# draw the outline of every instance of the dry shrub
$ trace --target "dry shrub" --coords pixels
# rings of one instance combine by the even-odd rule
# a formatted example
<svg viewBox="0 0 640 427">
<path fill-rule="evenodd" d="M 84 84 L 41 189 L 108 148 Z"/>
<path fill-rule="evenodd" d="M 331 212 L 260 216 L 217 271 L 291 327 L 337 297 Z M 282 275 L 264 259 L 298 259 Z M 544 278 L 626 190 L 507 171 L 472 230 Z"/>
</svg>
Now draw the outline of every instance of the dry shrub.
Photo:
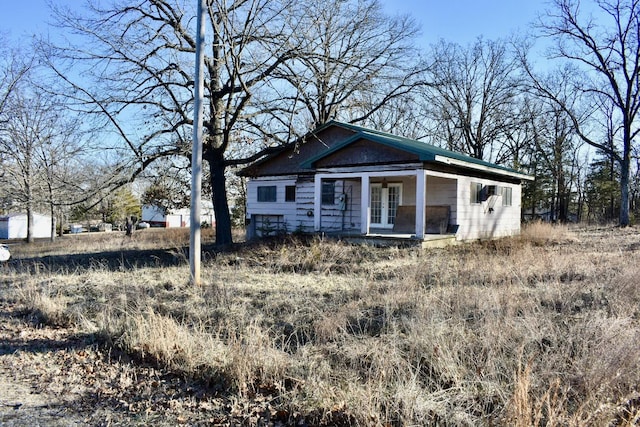
<svg viewBox="0 0 640 427">
<path fill-rule="evenodd" d="M 118 337 L 115 343 L 124 350 L 139 357 L 144 360 L 154 361 L 175 371 L 191 376 L 203 378 L 209 381 L 214 380 L 219 381 L 223 376 L 224 370 L 229 364 L 229 355 L 226 348 L 217 337 L 200 329 L 180 324 L 171 318 L 157 314 L 153 310 L 149 309 L 143 313 L 129 314 L 119 322 L 111 320 L 108 324 L 100 325 L 104 328 L 119 328 L 105 330 L 109 335 Z"/>
<path fill-rule="evenodd" d="M 111 336 L 117 337 L 115 344 L 124 350 L 144 360 L 151 361 L 177 372 L 218 385 L 218 387 L 236 391 L 243 396 L 254 394 L 263 388 L 274 388 L 284 390 L 288 362 L 286 354 L 277 348 L 266 330 L 255 324 L 248 324 L 246 329 L 229 334 L 230 329 L 224 328 L 224 337 L 218 332 L 209 330 L 202 325 L 191 325 L 179 323 L 175 319 L 157 313 L 150 309 L 141 313 L 129 314 L 118 322 L 111 319 L 109 323 L 101 325 L 110 329 L 106 332 Z"/>
<path fill-rule="evenodd" d="M 68 309 L 68 298 L 56 291 L 54 287 L 47 282 L 37 284 L 29 279 L 20 289 L 19 293 L 21 302 L 24 306 L 24 310 L 30 315 L 32 320 L 38 324 L 49 325 L 57 327 L 63 327 L 72 326 L 74 321 L 72 315 Z"/>
<path fill-rule="evenodd" d="M 40 294 L 36 294 L 29 304 L 28 308 L 39 323 L 60 327 L 64 327 L 72 325 L 73 323 L 71 316 L 67 311 L 67 305 L 64 298 L 58 298 Z"/>
<path fill-rule="evenodd" d="M 514 388 L 511 400 L 507 406 L 508 410 L 507 416 L 505 421 L 510 425 L 514 427 L 535 427 L 540 426 L 553 427 L 567 424 L 563 417 L 566 413 L 566 396 L 562 389 L 560 380 L 556 378 L 541 395 L 535 395 L 532 391 L 531 377 L 533 360 L 529 360 L 525 366 L 519 365 L 517 372 L 515 373 Z"/>
<path fill-rule="evenodd" d="M 566 225 L 540 221 L 534 221 L 523 225 L 520 236 L 522 240 L 530 242 L 534 244 L 565 243 L 575 241 L 575 237 Z"/>
</svg>

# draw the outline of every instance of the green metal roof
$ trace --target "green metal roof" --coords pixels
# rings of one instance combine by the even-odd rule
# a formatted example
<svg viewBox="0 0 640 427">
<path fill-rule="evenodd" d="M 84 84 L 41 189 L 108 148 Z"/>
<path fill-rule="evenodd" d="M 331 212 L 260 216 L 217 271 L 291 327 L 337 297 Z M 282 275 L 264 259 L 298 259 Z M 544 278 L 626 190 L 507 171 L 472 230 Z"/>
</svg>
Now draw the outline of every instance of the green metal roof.
<svg viewBox="0 0 640 427">
<path fill-rule="evenodd" d="M 411 153 L 416 154 L 421 161 L 435 161 L 437 156 L 443 157 L 468 163 L 472 165 L 480 166 L 520 175 L 524 175 L 519 171 L 445 149 L 420 141 L 402 137 L 387 133 L 347 123 L 336 121 L 330 121 L 316 129 L 313 133 L 317 133 L 331 126 L 338 126 L 358 132 L 353 136 L 340 143 L 335 145 L 328 150 L 303 162 L 300 167 L 307 168 L 312 168 L 314 163 L 319 160 L 342 149 L 360 139 L 365 139 Z"/>
</svg>

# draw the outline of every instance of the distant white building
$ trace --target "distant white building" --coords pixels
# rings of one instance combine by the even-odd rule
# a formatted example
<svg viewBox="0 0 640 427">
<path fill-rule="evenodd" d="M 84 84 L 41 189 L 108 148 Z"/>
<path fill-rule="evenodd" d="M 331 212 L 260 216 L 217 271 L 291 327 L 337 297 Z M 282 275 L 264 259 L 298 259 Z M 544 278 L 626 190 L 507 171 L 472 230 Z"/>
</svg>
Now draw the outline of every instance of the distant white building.
<svg viewBox="0 0 640 427">
<path fill-rule="evenodd" d="M 190 227 L 190 209 L 188 208 L 165 210 L 163 208 L 153 205 L 143 205 L 141 217 L 141 221 L 149 223 L 153 227 L 164 227 L 168 228 L 181 227 Z M 206 224 L 211 226 L 215 226 L 215 216 L 213 210 L 212 202 L 203 202 L 201 209 L 201 224 Z"/>
<path fill-rule="evenodd" d="M 23 239 L 27 238 L 27 213 L 15 213 L 7 215 L 0 216 L 0 239 Z M 32 224 L 33 236 L 35 238 L 51 238 L 52 221 L 52 217 L 35 213 L 33 215 L 34 224 Z"/>
</svg>

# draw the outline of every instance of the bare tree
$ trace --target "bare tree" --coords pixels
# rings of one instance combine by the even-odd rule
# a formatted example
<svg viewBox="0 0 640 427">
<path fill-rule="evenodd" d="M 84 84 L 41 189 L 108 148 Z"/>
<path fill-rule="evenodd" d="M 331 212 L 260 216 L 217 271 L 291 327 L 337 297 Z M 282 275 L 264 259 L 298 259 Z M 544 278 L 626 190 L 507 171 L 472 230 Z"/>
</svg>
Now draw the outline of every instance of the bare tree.
<svg viewBox="0 0 640 427">
<path fill-rule="evenodd" d="M 24 56 L 17 50 L 12 48 L 8 39 L 2 34 L 0 34 L 0 132 L 5 132 L 8 120 L 12 115 L 8 108 L 8 104 L 12 95 L 16 90 L 20 82 L 25 76 L 30 68 L 30 63 L 24 61 Z M 0 150 L 0 180 L 5 174 L 5 155 Z M 6 137 L 6 134 L 0 133 L 0 138 Z"/>
<path fill-rule="evenodd" d="M 115 132 L 119 138 L 112 146 L 128 152 L 134 177 L 158 159 L 174 155 L 186 155 L 190 153 L 193 99 L 193 67 L 195 44 L 193 25 L 194 10 L 190 2 L 183 0 L 139 0 L 132 2 L 111 1 L 107 7 L 104 2 L 87 1 L 87 10 L 79 16 L 68 10 L 56 9 L 61 27 L 78 35 L 76 46 L 58 46 L 51 64 L 56 73 L 73 89 L 65 91 L 74 97 L 76 108 L 101 118 L 105 128 Z M 223 245 L 231 242 L 231 226 L 226 191 L 225 169 L 252 160 L 251 154 L 259 151 L 272 141 L 252 137 L 250 150 L 233 149 L 239 144 L 248 143 L 247 132 L 253 131 L 258 116 L 270 106 L 256 104 L 253 98 L 269 91 L 268 81 L 276 69 L 293 56 L 296 48 L 289 39 L 292 23 L 286 19 L 292 4 L 286 1 L 248 0 L 237 1 L 215 0 L 210 2 L 207 15 L 209 28 L 205 64 L 205 109 L 203 159 L 209 164 L 212 196 L 217 221 L 216 242 Z M 76 77 L 80 68 L 83 72 L 82 79 Z"/>
<path fill-rule="evenodd" d="M 505 41 L 488 41 L 480 38 L 472 45 L 465 47 L 442 40 L 432 47 L 431 54 L 435 59 L 434 65 L 430 68 L 433 84 L 426 98 L 431 111 L 431 117 L 435 125 L 432 134 L 434 142 L 446 145 L 448 149 L 460 151 L 479 159 L 492 160 L 500 147 L 493 144 L 500 144 L 519 123 L 520 118 L 514 115 L 519 99 L 519 64 L 516 56 L 510 53 Z"/>
<path fill-rule="evenodd" d="M 39 181 L 38 198 L 40 203 L 48 206 L 50 215 L 52 219 L 51 228 L 51 241 L 55 241 L 57 221 L 62 235 L 62 231 L 64 211 L 93 192 L 94 188 L 88 186 L 83 173 L 87 166 L 95 163 L 88 159 L 94 151 L 86 144 L 80 131 L 81 126 L 79 117 L 57 113 L 64 110 L 64 108 L 47 100 L 41 108 L 47 108 L 46 114 L 50 114 L 50 120 L 46 128 L 41 130 L 39 143 L 35 145 L 35 162 L 42 177 Z"/>
<path fill-rule="evenodd" d="M 540 178 L 547 181 L 550 187 L 547 192 L 549 199 L 548 206 L 550 210 L 550 219 L 566 223 L 569 219 L 569 211 L 573 187 L 577 186 L 576 179 L 578 179 L 580 144 L 576 137 L 573 125 L 566 113 L 553 104 L 543 102 L 539 105 L 540 110 L 533 122 L 535 132 L 534 145 L 535 149 L 533 153 L 538 159 L 538 163 L 542 166 L 545 176 Z"/>
<path fill-rule="evenodd" d="M 621 226 L 629 226 L 629 181 L 633 141 L 640 131 L 638 124 L 638 112 L 640 108 L 640 0 L 592 0 L 596 8 L 592 13 L 586 13 L 578 0 L 553 0 L 552 7 L 542 19 L 539 26 L 542 35 L 553 39 L 557 42 L 551 53 L 552 58 L 563 59 L 574 65 L 572 72 L 574 77 L 572 90 L 580 97 L 581 104 L 570 105 L 551 88 L 534 71 L 531 65 L 524 61 L 527 72 L 540 94 L 555 102 L 571 119 L 578 134 L 582 140 L 613 158 L 620 166 L 620 207 L 619 222 Z M 592 121 L 586 122 L 581 120 L 582 112 L 588 111 L 596 121 L 598 116 L 607 115 L 607 108 L 613 108 L 615 121 L 619 123 L 613 136 L 617 143 L 608 145 L 607 126 L 598 129 Z M 597 20 L 593 13 L 598 13 Z"/>
<path fill-rule="evenodd" d="M 42 115 L 43 110 L 36 107 L 36 101 L 26 98 L 16 97 L 15 92 L 11 99 L 7 102 L 11 103 L 12 117 L 5 125 L 5 132 L 1 140 L 0 150 L 5 158 L 4 167 L 5 175 L 3 176 L 5 196 L 11 198 L 11 205 L 25 209 L 27 216 L 27 242 L 33 242 L 33 227 L 35 203 L 35 191 L 38 185 L 37 180 L 41 179 L 36 162 L 36 151 L 39 145 L 43 143 L 40 133 L 47 125 L 48 120 Z M 24 102 L 17 102 L 16 98 L 17 98 Z"/>
<path fill-rule="evenodd" d="M 56 99 L 42 93 L 26 79 L 15 89 L 6 104 L 11 112 L 0 135 L 0 154 L 4 159 L 0 196 L 9 209 L 25 209 L 28 217 L 27 238 L 29 242 L 33 241 L 33 214 L 36 209 L 48 209 L 52 219 L 51 230 L 51 240 L 56 237 L 55 220 L 60 210 L 87 199 L 95 187 L 83 174 L 84 170 L 93 169 L 96 175 L 101 174 L 92 159 L 88 161 L 89 153 L 79 130 L 81 128 L 78 118 L 67 114 L 63 105 Z M 101 182 L 102 178 L 98 177 L 97 182 Z"/>
<path fill-rule="evenodd" d="M 3 38 L 0 33 L 0 125 L 6 123 L 6 113 L 7 105 L 12 94 L 16 89 L 19 83 L 25 76 L 31 67 L 30 61 L 25 61 L 25 57 L 17 50 L 11 48 L 8 41 Z"/>
<path fill-rule="evenodd" d="M 212 197 L 216 218 L 216 243 L 231 243 L 231 225 L 227 198 L 226 169 L 250 163 L 293 137 L 296 128 L 305 128 L 336 113 L 336 108 L 363 101 L 385 82 L 389 82 L 384 96 L 367 98 L 372 103 L 351 119 L 362 120 L 387 100 L 405 93 L 414 83 L 411 76 L 403 75 L 399 81 L 391 82 L 389 77 L 398 70 L 403 53 L 409 56 L 410 51 L 405 42 L 414 34 L 415 28 L 406 17 L 389 26 L 384 22 L 378 1 L 317 3 L 309 9 L 310 4 L 284 0 L 214 0 L 209 3 L 205 66 L 205 107 L 203 160 L 209 165 Z M 99 2 L 86 0 L 86 11 L 78 14 L 62 8 L 54 9 L 61 28 L 74 34 L 75 43 L 50 49 L 52 70 L 67 84 L 62 91 L 74 99 L 76 108 L 102 119 L 102 128 L 118 135 L 110 145 L 131 159 L 132 177 L 137 176 L 159 158 L 177 155 L 184 156 L 190 153 L 193 99 L 193 66 L 195 46 L 192 2 L 185 0 L 148 0 Z M 307 109 L 309 121 L 296 119 L 296 109 L 299 105 Z M 330 20 L 337 10 L 342 10 L 337 21 Z M 348 13 L 363 13 L 355 19 Z M 339 30 L 339 37 L 334 38 L 333 29 Z M 295 73 L 317 71 L 316 75 Z M 355 24 L 362 21 L 365 31 Z"/>
<path fill-rule="evenodd" d="M 634 147 L 634 152 L 632 156 L 632 160 L 634 163 L 634 174 L 631 180 L 630 201 L 630 208 L 636 217 L 637 219 L 640 215 L 640 150 L 638 147 Z"/>
<path fill-rule="evenodd" d="M 299 31 L 292 34 L 300 48 L 299 55 L 292 61 L 287 62 L 280 76 L 294 89 L 284 96 L 293 106 L 289 108 L 304 119 L 301 124 L 305 131 L 333 119 L 340 119 L 352 122 L 371 121 L 373 115 L 393 102 L 408 102 L 410 93 L 424 83 L 424 67 L 420 64 L 418 51 L 413 44 L 419 30 L 415 22 L 408 16 L 391 17 L 385 14 L 379 0 L 352 1 L 336 0 L 327 1 L 305 0 L 299 3 L 305 12 L 300 15 Z"/>
</svg>

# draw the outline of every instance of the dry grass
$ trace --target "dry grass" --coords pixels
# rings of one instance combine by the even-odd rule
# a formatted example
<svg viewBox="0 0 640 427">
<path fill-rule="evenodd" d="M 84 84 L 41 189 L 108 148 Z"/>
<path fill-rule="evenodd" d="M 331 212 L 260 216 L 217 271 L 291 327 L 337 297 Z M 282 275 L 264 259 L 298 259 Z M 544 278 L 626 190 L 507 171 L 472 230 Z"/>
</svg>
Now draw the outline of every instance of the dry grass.
<svg viewBox="0 0 640 427">
<path fill-rule="evenodd" d="M 106 269 L 98 261 L 92 269 L 62 271 L 43 267 L 35 274 L 21 262 L 3 267 L 2 294 L 24 305 L 42 320 L 98 334 L 108 343 L 131 354 L 245 399 L 267 394 L 285 414 L 305 414 L 311 424 L 346 425 L 495 425 L 533 426 L 636 425 L 640 419 L 640 282 L 636 273 L 640 257 L 640 235 L 635 228 L 573 230 L 535 222 L 524 229 L 522 236 L 435 250 L 373 248 L 317 239 L 306 241 L 291 240 L 244 247 L 232 252 L 211 254 L 204 269 L 204 285 L 195 289 L 188 284 L 188 266 Z M 162 237 L 167 246 L 178 246 L 175 239 Z"/>
</svg>

